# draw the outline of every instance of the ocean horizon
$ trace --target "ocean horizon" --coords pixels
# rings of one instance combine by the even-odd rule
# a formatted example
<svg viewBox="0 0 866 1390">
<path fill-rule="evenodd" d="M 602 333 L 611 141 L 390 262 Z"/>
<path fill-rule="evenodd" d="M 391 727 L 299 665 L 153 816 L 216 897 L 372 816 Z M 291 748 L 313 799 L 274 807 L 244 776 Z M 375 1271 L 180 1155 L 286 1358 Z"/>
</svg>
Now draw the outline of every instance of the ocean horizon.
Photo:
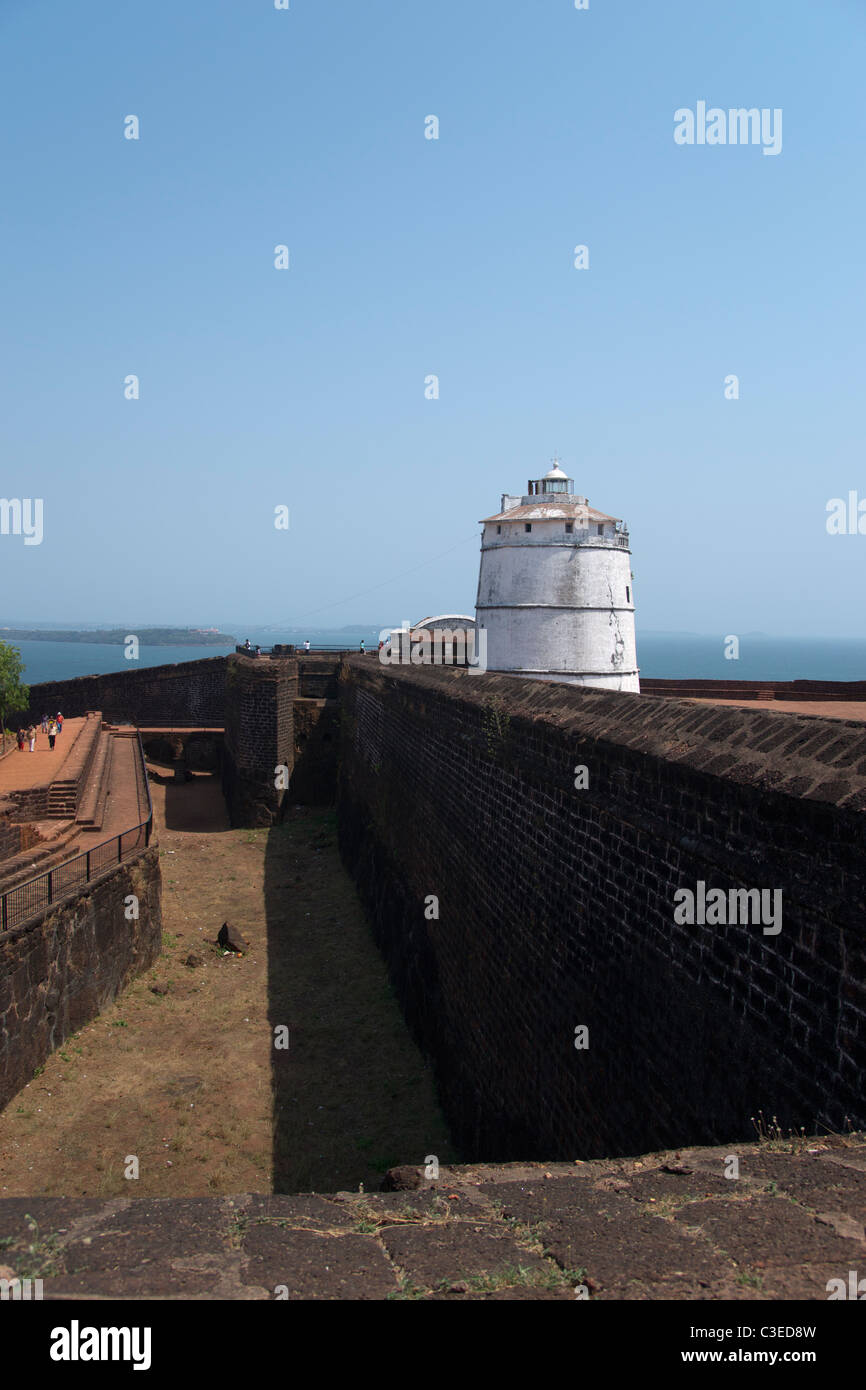
<svg viewBox="0 0 866 1390">
<path fill-rule="evenodd" d="M 725 637 L 685 633 L 648 631 L 637 636 L 639 669 L 642 678 L 699 679 L 731 679 L 781 681 L 800 679 L 835 681 L 866 680 L 866 639 L 780 638 L 754 633 L 740 638 L 739 659 L 727 659 Z M 133 666 L 145 668 L 225 655 L 234 650 L 231 646 L 194 645 L 172 646 L 141 646 L 138 661 L 126 661 L 122 648 L 112 644 L 27 640 L 10 643 L 20 651 L 25 664 L 24 679 L 29 685 L 126 670 Z M 362 640 L 374 651 L 381 628 L 359 627 L 355 629 L 311 629 L 304 632 L 313 647 L 354 650 Z M 305 639 L 287 628 L 283 634 L 271 628 L 248 628 L 239 640 L 249 637 L 251 643 L 267 647 L 279 641 L 300 643 Z"/>
</svg>

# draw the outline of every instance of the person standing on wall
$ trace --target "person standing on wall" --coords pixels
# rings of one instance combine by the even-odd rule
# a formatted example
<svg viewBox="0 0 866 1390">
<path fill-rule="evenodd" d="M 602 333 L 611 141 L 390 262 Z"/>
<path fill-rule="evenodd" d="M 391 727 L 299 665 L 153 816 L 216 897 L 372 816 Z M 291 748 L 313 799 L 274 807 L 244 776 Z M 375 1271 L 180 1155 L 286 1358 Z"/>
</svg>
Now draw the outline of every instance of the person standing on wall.
<svg viewBox="0 0 866 1390">
<path fill-rule="evenodd" d="M 306 639 L 304 642 L 304 648 L 305 652 L 310 652 L 310 640 Z"/>
</svg>

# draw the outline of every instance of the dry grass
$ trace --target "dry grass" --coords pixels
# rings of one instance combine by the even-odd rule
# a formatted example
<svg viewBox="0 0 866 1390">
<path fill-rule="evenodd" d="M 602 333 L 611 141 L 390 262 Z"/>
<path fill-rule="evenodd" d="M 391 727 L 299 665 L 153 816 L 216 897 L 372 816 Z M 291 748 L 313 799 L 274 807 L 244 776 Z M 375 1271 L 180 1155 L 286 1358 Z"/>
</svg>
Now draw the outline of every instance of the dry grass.
<svg viewBox="0 0 866 1390">
<path fill-rule="evenodd" d="M 156 965 L 48 1059 L 38 1076 L 0 1113 L 0 1195 L 171 1196 L 374 1187 L 390 1163 L 418 1163 L 431 1151 L 447 1162 L 452 1155 L 428 1070 L 409 1037 L 350 881 L 339 863 L 330 813 L 311 813 L 272 831 L 229 830 L 215 779 L 197 779 L 186 786 L 154 785 L 163 878 L 164 950 Z M 252 945 L 244 957 L 222 956 L 214 941 L 223 920 L 237 924 Z M 290 1027 L 290 1050 L 282 1056 L 273 1049 L 273 1025 L 279 1020 Z M 139 1158 L 139 1180 L 123 1176 L 129 1155 Z M 192 952 L 205 962 L 193 970 L 183 962 Z M 151 985 L 168 986 L 167 994 L 154 995 Z"/>
</svg>

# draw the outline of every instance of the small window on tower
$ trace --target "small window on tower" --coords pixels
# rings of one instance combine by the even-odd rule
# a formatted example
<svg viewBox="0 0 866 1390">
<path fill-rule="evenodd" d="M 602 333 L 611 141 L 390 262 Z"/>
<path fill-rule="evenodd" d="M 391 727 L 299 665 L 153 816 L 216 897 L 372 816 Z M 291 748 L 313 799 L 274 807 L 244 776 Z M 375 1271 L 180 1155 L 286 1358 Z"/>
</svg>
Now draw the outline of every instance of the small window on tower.
<svg viewBox="0 0 866 1390">
<path fill-rule="evenodd" d="M 531 532 L 532 527 L 530 523 L 525 523 L 525 532 Z"/>
<path fill-rule="evenodd" d="M 604 536 L 604 524 L 598 524 L 597 528 L 597 532 L 599 536 Z"/>
<path fill-rule="evenodd" d="M 626 595 L 627 603 L 630 603 L 630 587 L 626 585 Z"/>
<path fill-rule="evenodd" d="M 569 534 L 573 533 L 573 523 L 568 521 L 565 525 L 565 533 Z"/>
<path fill-rule="evenodd" d="M 501 525 L 497 525 L 497 534 L 501 534 Z"/>
</svg>

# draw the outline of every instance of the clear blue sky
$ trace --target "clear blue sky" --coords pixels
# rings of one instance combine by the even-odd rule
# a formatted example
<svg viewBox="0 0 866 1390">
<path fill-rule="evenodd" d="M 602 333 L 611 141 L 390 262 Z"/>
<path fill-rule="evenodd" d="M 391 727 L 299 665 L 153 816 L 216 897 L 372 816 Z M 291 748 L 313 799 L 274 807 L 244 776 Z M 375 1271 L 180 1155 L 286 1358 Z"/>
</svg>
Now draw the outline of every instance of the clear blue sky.
<svg viewBox="0 0 866 1390">
<path fill-rule="evenodd" d="M 0 177 L 2 181 L 2 495 L 44 498 L 44 543 L 0 535 L 0 620 L 209 623 L 394 621 L 475 606 L 479 519 L 545 469 L 555 449 L 591 503 L 630 522 L 639 628 L 862 636 L 866 536 L 828 536 L 826 500 L 866 486 L 863 445 L 866 6 L 859 0 L 592 1 L 585 13 L 566 0 L 293 0 L 287 13 L 268 0 L 150 0 L 145 4 L 0 0 Z M 698 103 L 783 109 L 783 151 L 674 144 L 674 111 Z M 590 246 L 590 270 L 573 269 L 575 244 Z M 291 530 L 273 528 L 273 507 L 289 505 Z M 124 377 L 140 376 L 141 400 L 124 400 Z M 290 246 L 291 269 L 273 269 L 276 244 Z M 122 138 L 126 115 L 140 117 L 140 141 Z M 726 374 L 740 376 L 740 400 L 724 399 Z M 440 400 L 425 400 L 424 378 L 439 375 Z M 424 139 L 424 118 L 439 117 L 440 140 Z"/>
</svg>

